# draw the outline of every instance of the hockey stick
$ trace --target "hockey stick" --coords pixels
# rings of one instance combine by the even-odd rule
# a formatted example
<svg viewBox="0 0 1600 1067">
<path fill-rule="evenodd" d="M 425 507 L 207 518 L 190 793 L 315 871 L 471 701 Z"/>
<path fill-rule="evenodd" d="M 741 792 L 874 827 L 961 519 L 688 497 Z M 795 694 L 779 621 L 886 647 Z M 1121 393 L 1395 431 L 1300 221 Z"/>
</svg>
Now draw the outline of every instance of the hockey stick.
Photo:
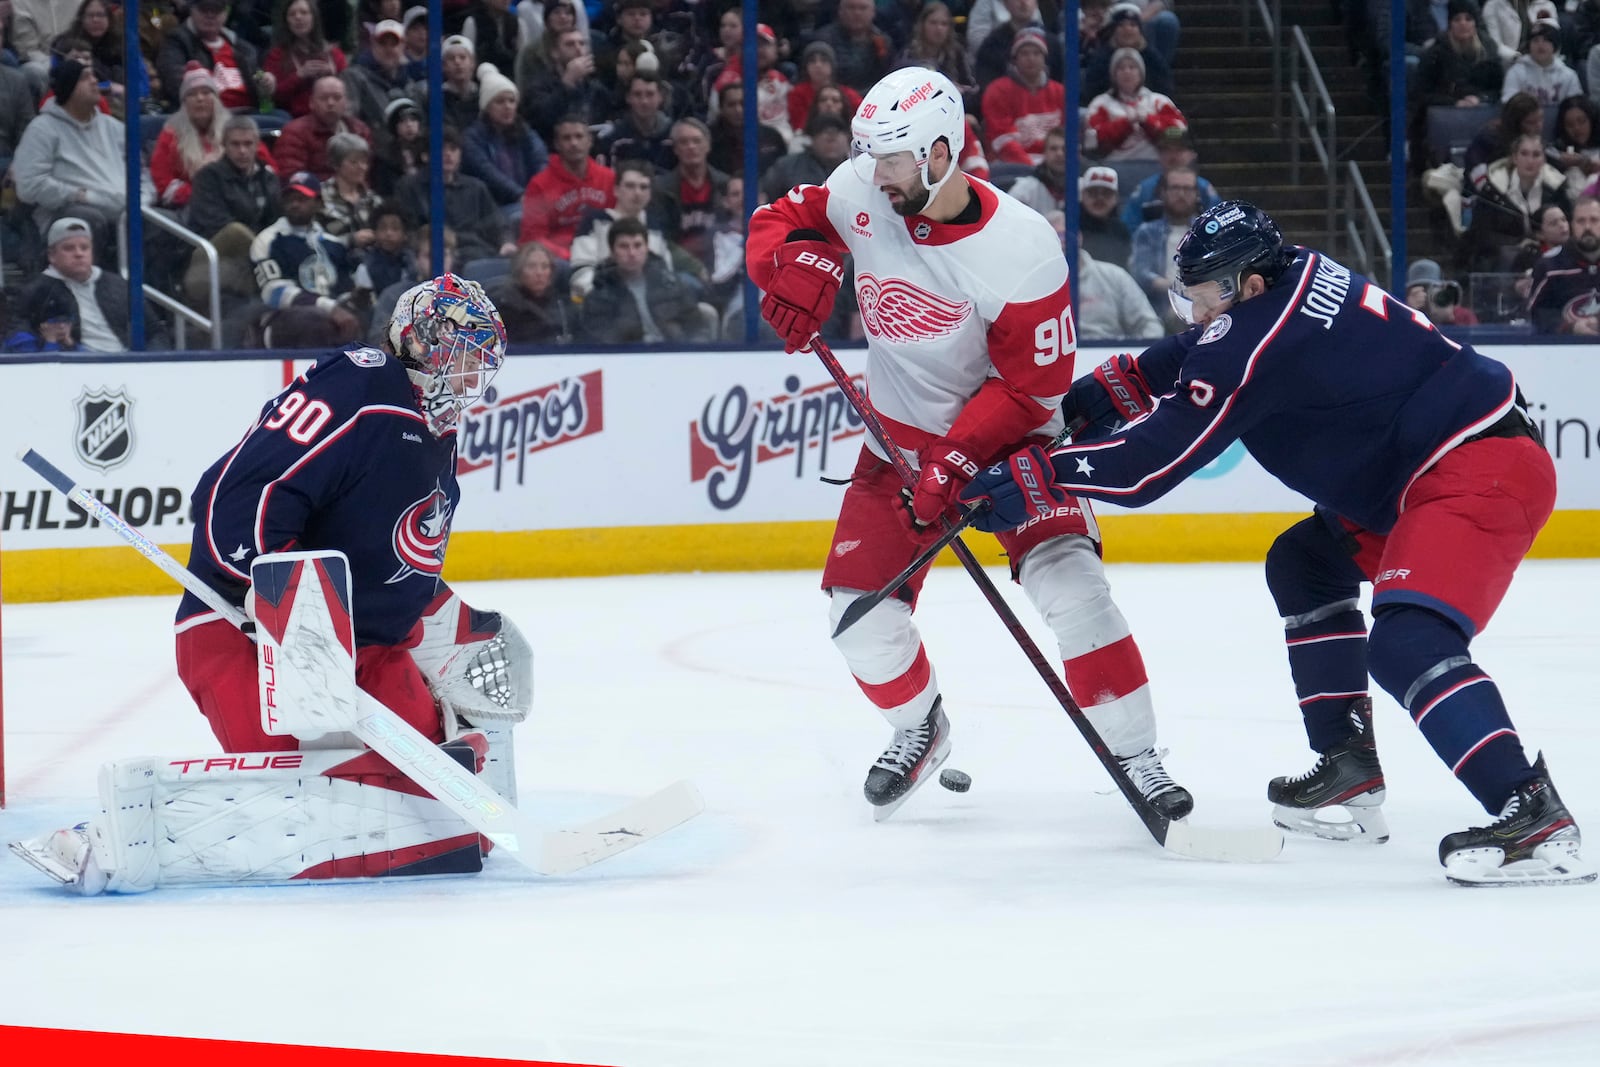
<svg viewBox="0 0 1600 1067">
<path fill-rule="evenodd" d="M 1153 807 L 1129 778 L 1063 682 L 969 549 L 957 536 L 951 538 L 950 547 L 1051 692 L 1158 844 L 1169 851 L 1196 859 L 1254 862 L 1272 859 L 1282 850 L 1282 835 L 1270 828 L 1219 829 L 1190 826 L 1186 820 L 1171 820 Z M 837 360 L 827 343 L 818 335 L 813 337 L 810 345 L 909 489 L 916 484 L 915 474 L 866 399 Z M 948 535 L 957 525 L 942 518 Z"/>
<path fill-rule="evenodd" d="M 835 639 L 850 628 L 875 606 L 892 595 L 914 575 L 927 566 L 971 524 L 982 510 L 981 506 L 975 505 L 968 508 L 958 523 L 946 523 L 945 531 L 894 578 L 877 591 L 856 599 L 844 611 L 832 635 Z M 1046 451 L 1052 451 L 1088 424 L 1081 416 L 1076 418 L 1045 446 Z"/>
<path fill-rule="evenodd" d="M 568 874 L 656 837 L 700 813 L 705 805 L 696 788 L 686 780 L 678 782 L 606 816 L 567 830 L 544 830 L 378 700 L 359 688 L 360 713 L 347 728 L 441 803 L 529 869 L 541 875 Z M 17 457 L 41 477 L 129 543 L 132 547 L 233 625 L 248 634 L 254 629 L 246 615 L 148 538 L 127 524 L 116 512 L 32 449 L 23 449 Z"/>
</svg>

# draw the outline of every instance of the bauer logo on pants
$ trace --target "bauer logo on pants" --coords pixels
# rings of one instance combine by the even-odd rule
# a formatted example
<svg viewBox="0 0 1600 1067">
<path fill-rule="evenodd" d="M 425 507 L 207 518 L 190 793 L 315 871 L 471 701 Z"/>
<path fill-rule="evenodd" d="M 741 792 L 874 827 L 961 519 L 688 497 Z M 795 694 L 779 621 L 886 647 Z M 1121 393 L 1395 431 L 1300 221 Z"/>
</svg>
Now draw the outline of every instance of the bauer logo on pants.
<svg viewBox="0 0 1600 1067">
<path fill-rule="evenodd" d="M 106 472 L 130 459 L 134 444 L 131 419 L 132 402 L 124 388 L 114 391 L 98 389 L 93 391 L 85 390 L 74 402 L 76 412 L 75 451 L 83 464 Z"/>
</svg>

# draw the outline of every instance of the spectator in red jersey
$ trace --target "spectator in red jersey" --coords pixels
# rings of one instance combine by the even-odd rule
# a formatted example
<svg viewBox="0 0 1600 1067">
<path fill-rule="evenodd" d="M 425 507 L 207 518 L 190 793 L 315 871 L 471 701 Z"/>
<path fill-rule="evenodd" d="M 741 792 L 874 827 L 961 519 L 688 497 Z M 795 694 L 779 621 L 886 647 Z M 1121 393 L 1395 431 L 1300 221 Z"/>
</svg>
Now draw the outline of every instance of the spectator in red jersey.
<svg viewBox="0 0 1600 1067">
<path fill-rule="evenodd" d="M 273 98 L 277 107 L 295 118 L 308 114 L 314 82 L 320 77 L 339 74 L 347 67 L 347 59 L 340 48 L 325 39 L 318 7 L 309 0 L 291 0 L 276 16 L 271 47 L 263 58 L 262 69 L 273 75 L 276 81 Z"/>
<path fill-rule="evenodd" d="M 334 135 L 343 132 L 354 133 L 371 144 L 371 133 L 367 126 L 355 117 L 347 114 L 347 97 L 344 83 L 339 77 L 325 76 L 318 79 L 313 88 L 310 110 L 307 115 L 292 120 L 283 127 L 273 152 L 278 174 L 283 178 L 301 171 L 309 171 L 323 181 L 334 172 L 327 158 L 327 143 Z"/>
<path fill-rule="evenodd" d="M 555 123 L 556 158 L 528 184 L 524 194 L 520 242 L 540 241 L 564 262 L 570 257 L 570 247 L 579 222 L 587 209 L 614 207 L 615 177 L 611 169 L 589 158 L 592 138 L 587 125 L 581 117 L 569 116 Z"/>
<path fill-rule="evenodd" d="M 990 143 L 990 156 L 993 160 L 1035 166 L 1043 161 L 1046 133 L 1060 123 L 1066 96 L 1062 84 L 1049 78 L 1046 71 L 1047 51 L 1045 36 L 1042 31 L 1028 26 L 1016 33 L 1011 48 L 1011 63 L 1005 76 L 992 82 L 984 92 L 982 109 L 984 124 Z"/>
<path fill-rule="evenodd" d="M 259 69 L 256 48 L 223 27 L 227 6 L 224 0 L 196 0 L 190 6 L 189 19 L 164 37 L 156 63 L 166 110 L 175 110 L 182 104 L 179 97 L 184 71 L 192 60 L 211 70 L 219 86 L 219 97 L 223 106 L 230 111 L 258 111 L 264 94 L 270 104 L 277 80 L 269 73 Z"/>
<path fill-rule="evenodd" d="M 1144 61 L 1138 51 L 1128 48 L 1117 50 L 1111 61 L 1112 88 L 1090 101 L 1087 125 L 1094 138 L 1094 154 L 1107 161 L 1159 159 L 1158 143 L 1167 129 L 1187 129 L 1188 124 L 1181 112 L 1169 97 L 1153 91 L 1146 86 Z"/>
</svg>

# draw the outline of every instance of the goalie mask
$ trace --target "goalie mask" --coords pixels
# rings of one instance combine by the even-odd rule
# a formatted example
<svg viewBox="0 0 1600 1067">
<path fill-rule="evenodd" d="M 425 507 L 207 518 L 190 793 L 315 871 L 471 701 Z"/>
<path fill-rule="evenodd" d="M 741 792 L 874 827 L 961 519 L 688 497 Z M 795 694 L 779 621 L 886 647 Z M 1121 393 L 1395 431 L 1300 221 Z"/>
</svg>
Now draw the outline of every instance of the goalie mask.
<svg viewBox="0 0 1600 1067">
<path fill-rule="evenodd" d="M 966 121 L 962 98 L 946 75 L 926 68 L 909 67 L 891 72 L 875 84 L 866 95 L 851 124 L 851 163 L 860 179 L 875 186 L 898 184 L 918 175 L 930 201 L 957 168 L 957 160 L 965 143 Z M 929 167 L 933 145 L 944 139 L 949 149 L 950 163 L 943 177 L 932 181 Z"/>
<path fill-rule="evenodd" d="M 447 273 L 411 288 L 400 296 L 386 332 L 390 347 L 407 369 L 430 432 L 437 438 L 455 426 L 466 407 L 480 398 L 505 358 L 506 332 L 498 311 L 478 283 Z"/>
</svg>

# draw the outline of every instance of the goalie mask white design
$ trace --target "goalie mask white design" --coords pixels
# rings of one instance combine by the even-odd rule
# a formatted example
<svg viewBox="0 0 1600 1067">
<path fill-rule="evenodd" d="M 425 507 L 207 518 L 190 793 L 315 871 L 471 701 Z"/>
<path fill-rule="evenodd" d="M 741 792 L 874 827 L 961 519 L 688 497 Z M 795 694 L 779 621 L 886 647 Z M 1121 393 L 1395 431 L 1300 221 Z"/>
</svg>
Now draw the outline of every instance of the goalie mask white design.
<svg viewBox="0 0 1600 1067">
<path fill-rule="evenodd" d="M 498 311 L 479 284 L 448 273 L 408 289 L 397 302 L 387 330 L 389 345 L 408 371 L 430 431 L 437 437 L 454 427 L 465 408 L 481 397 L 505 358 L 506 331 Z"/>
<path fill-rule="evenodd" d="M 869 90 L 851 123 L 851 162 L 861 180 L 878 185 L 877 179 L 896 184 L 918 173 L 931 200 L 957 168 L 956 162 L 964 146 L 966 128 L 965 111 L 961 96 L 945 75 L 923 67 L 907 67 L 889 73 Z M 933 145 L 943 138 L 949 146 L 950 165 L 942 179 L 931 181 L 928 168 Z"/>
</svg>

